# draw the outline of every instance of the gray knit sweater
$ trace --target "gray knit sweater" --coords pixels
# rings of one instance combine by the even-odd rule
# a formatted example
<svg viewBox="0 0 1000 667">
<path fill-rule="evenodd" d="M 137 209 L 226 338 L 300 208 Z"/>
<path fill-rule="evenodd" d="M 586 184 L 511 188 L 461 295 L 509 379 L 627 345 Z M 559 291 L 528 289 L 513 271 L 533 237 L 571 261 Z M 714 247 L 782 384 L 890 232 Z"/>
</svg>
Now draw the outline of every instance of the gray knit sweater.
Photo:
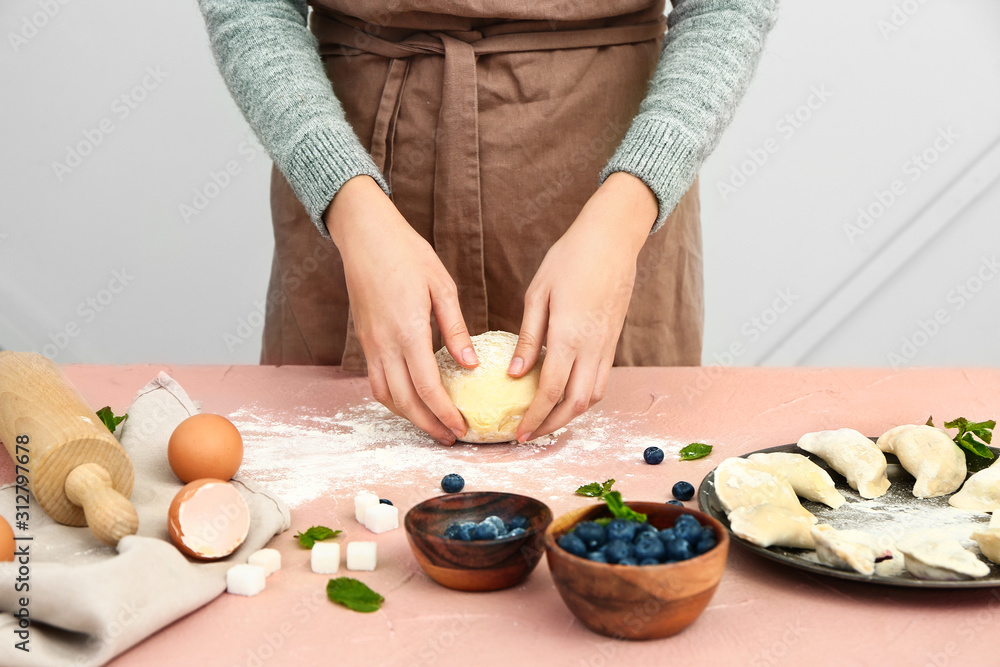
<svg viewBox="0 0 1000 667">
<path fill-rule="evenodd" d="M 329 236 L 321 217 L 341 185 L 354 176 L 368 174 L 389 194 L 387 183 L 349 125 L 326 76 L 317 49 L 317 42 L 307 28 L 307 0 L 199 0 L 218 66 L 239 108 L 323 235 Z M 748 85 L 762 51 L 764 39 L 776 18 L 778 0 L 672 0 L 663 52 L 649 90 L 627 134 L 600 176 L 602 182 L 611 172 L 626 171 L 643 180 L 658 197 L 659 213 L 653 231 L 657 230 L 691 184 L 705 158 L 712 152 Z"/>
</svg>

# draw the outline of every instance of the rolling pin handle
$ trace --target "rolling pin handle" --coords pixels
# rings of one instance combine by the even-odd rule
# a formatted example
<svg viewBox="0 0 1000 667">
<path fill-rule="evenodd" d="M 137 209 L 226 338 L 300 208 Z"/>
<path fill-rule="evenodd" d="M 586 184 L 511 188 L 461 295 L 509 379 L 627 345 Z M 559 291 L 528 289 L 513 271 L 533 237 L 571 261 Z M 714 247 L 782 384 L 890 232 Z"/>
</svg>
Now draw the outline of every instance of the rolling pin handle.
<svg viewBox="0 0 1000 667">
<path fill-rule="evenodd" d="M 75 467 L 66 478 L 65 485 L 66 497 L 74 504 L 82 507 L 89 527 L 95 536 L 105 543 L 115 547 L 122 537 L 136 533 L 138 529 L 138 517 L 135 509 L 128 499 L 113 488 L 111 476 L 105 468 L 95 463 L 86 463 Z"/>
</svg>

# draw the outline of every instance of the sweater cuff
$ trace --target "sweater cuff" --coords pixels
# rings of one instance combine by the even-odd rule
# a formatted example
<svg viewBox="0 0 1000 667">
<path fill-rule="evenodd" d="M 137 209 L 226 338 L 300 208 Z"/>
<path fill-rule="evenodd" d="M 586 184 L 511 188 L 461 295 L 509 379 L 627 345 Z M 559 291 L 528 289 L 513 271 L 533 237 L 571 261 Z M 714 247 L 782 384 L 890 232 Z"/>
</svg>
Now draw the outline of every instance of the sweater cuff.
<svg viewBox="0 0 1000 667">
<path fill-rule="evenodd" d="M 651 189 L 657 198 L 660 211 L 650 233 L 659 229 L 695 179 L 699 166 L 694 143 L 675 127 L 661 121 L 640 117 L 636 118 L 612 158 L 602 171 L 600 177 L 601 184 L 612 172 L 627 172 L 640 179 Z"/>
<path fill-rule="evenodd" d="M 352 134 L 327 130 L 308 133 L 296 146 L 288 163 L 282 171 L 322 236 L 330 239 L 330 235 L 322 216 L 341 187 L 347 180 L 360 175 L 367 175 L 373 178 L 387 195 L 392 196 L 388 184 L 369 154 Z"/>
</svg>

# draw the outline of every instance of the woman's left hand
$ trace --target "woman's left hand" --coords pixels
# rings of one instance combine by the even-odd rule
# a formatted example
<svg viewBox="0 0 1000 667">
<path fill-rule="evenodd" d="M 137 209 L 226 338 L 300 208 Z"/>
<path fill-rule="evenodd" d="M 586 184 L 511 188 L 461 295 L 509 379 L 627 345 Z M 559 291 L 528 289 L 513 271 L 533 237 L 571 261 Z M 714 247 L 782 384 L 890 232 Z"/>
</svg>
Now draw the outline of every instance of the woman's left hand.
<svg viewBox="0 0 1000 667">
<path fill-rule="evenodd" d="M 529 371 L 537 360 L 543 343 L 547 345 L 538 391 L 518 427 L 518 441 L 523 442 L 557 430 L 601 400 L 604 394 L 633 288 L 638 254 L 657 216 L 658 204 L 655 195 L 641 180 L 627 173 L 617 172 L 610 175 L 587 203 L 572 225 L 547 253 L 525 295 L 525 307 L 518 342 L 507 374 L 518 378 Z"/>
</svg>

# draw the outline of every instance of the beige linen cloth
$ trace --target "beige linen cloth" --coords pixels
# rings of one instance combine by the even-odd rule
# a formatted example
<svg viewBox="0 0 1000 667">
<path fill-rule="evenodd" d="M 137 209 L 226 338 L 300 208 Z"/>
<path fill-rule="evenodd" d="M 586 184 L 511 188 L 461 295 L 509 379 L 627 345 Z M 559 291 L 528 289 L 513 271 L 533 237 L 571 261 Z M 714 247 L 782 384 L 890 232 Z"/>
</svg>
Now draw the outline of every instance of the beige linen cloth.
<svg viewBox="0 0 1000 667">
<path fill-rule="evenodd" d="M 55 523 L 33 501 L 30 516 L 30 593 L 15 592 L 16 563 L 0 563 L 0 664 L 4 667 L 99 666 L 177 619 L 211 601 L 226 589 L 225 572 L 231 565 L 246 562 L 248 556 L 291 525 L 287 505 L 255 484 L 237 477 L 232 481 L 247 503 L 251 515 L 250 531 L 243 545 L 229 558 L 213 563 L 193 562 L 180 553 L 168 539 L 167 516 L 170 501 L 183 485 L 173 474 L 167 460 L 167 442 L 177 423 L 200 410 L 176 381 L 162 373 L 139 391 L 128 411 L 119 439 L 132 460 L 136 479 L 131 499 L 139 515 L 139 534 L 122 538 L 117 549 L 100 543 L 86 527 L 69 527 Z M 17 621 L 10 613 L 18 608 L 18 597 L 30 597 L 30 653 L 15 649 Z M 13 525 L 14 487 L 0 488 L 0 513 Z"/>
</svg>

